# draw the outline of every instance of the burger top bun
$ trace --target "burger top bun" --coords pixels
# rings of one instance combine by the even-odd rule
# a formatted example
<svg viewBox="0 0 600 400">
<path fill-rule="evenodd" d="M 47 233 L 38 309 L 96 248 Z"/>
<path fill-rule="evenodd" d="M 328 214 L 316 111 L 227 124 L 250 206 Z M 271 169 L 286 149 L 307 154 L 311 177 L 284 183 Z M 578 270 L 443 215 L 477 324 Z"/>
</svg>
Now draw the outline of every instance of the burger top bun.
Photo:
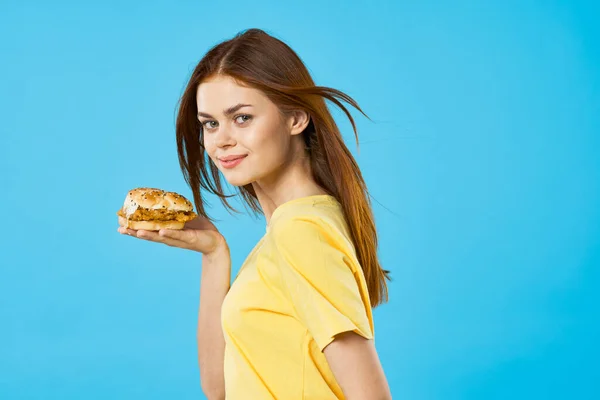
<svg viewBox="0 0 600 400">
<path fill-rule="evenodd" d="M 128 192 L 123 206 L 123 210 L 126 215 L 132 215 L 138 208 L 157 209 L 162 209 L 174 211 L 180 211 L 184 212 L 189 211 L 193 211 L 193 204 L 183 196 L 174 192 L 167 192 L 160 189 L 152 188 L 137 188 Z"/>
</svg>

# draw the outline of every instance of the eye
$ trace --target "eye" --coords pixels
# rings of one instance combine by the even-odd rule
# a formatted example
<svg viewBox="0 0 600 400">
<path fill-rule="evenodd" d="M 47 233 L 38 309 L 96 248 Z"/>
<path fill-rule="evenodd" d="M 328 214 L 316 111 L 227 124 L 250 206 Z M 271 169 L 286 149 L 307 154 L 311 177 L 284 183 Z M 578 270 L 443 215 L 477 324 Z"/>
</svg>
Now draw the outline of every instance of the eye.
<svg viewBox="0 0 600 400">
<path fill-rule="evenodd" d="M 252 117 L 251 115 L 243 114 L 241 115 L 236 116 L 235 121 L 237 124 L 242 125 L 246 123 L 252 119 Z"/>
<path fill-rule="evenodd" d="M 201 122 L 202 125 L 205 130 L 215 130 L 218 125 L 217 121 L 212 120 L 209 120 Z"/>
</svg>

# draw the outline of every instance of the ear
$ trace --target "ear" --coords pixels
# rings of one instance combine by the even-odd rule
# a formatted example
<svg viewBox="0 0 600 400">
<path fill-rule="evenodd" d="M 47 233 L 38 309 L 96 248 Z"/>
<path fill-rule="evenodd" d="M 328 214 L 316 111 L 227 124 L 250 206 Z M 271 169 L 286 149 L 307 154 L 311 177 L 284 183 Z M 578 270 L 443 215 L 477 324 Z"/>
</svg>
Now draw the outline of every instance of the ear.
<svg viewBox="0 0 600 400">
<path fill-rule="evenodd" d="M 306 111 L 302 110 L 296 110 L 291 112 L 288 121 L 291 136 L 292 135 L 296 135 L 301 134 L 305 130 L 308 125 L 310 121 L 310 117 Z"/>
</svg>

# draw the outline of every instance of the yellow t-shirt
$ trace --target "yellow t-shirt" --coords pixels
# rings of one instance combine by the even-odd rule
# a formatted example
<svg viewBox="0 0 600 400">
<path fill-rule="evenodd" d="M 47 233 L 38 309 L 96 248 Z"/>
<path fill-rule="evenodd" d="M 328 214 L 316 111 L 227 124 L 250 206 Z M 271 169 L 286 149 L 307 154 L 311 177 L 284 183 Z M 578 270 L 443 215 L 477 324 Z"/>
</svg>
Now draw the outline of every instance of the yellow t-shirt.
<svg viewBox="0 0 600 400">
<path fill-rule="evenodd" d="M 286 202 L 274 211 L 266 233 L 249 255 L 238 273 L 222 305 L 222 326 L 226 342 L 224 374 L 227 400 L 253 400 L 272 399 L 283 400 L 316 399 L 320 400 L 344 398 L 322 351 L 339 333 L 353 331 L 371 340 L 375 336 L 369 297 L 363 271 L 357 260 L 340 204 L 333 197 L 326 195 L 315 195 Z"/>
</svg>

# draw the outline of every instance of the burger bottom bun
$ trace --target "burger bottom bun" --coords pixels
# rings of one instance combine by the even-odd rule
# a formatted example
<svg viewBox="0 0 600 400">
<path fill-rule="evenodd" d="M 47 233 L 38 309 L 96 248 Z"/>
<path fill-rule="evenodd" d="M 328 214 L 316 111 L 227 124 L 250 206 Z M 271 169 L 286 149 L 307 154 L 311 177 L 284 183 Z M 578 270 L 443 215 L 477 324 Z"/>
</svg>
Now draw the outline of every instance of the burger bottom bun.
<svg viewBox="0 0 600 400">
<path fill-rule="evenodd" d="M 137 230 L 142 230 L 157 231 L 161 229 L 172 229 L 179 230 L 184 228 L 185 222 L 177 221 L 160 221 L 157 220 L 153 221 L 126 221 L 126 227 L 130 229 Z"/>
</svg>

